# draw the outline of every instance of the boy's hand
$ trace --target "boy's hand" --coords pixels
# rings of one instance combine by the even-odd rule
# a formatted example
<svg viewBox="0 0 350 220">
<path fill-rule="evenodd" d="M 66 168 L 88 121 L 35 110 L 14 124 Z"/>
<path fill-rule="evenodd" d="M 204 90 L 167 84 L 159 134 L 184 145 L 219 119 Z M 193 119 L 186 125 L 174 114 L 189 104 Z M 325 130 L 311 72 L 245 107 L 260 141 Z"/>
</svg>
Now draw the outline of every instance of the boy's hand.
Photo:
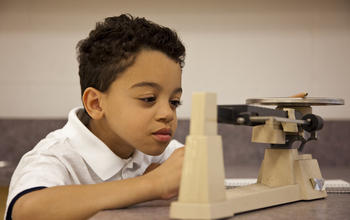
<svg viewBox="0 0 350 220">
<path fill-rule="evenodd" d="M 157 184 L 156 187 L 158 191 L 160 199 L 166 199 L 164 200 L 170 199 L 178 195 L 181 177 L 183 163 L 184 153 L 185 148 L 182 147 L 175 150 L 169 158 L 162 164 L 152 164 L 146 169 L 145 173 L 148 177 L 153 179 L 154 183 Z"/>
</svg>

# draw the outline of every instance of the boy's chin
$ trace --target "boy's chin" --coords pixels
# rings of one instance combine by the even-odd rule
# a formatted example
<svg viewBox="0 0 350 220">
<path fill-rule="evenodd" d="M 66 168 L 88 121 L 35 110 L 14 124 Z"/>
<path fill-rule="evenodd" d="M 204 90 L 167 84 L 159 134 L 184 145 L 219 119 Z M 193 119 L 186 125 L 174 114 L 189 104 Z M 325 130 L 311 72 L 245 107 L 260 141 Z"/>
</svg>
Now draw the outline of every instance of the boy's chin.
<svg viewBox="0 0 350 220">
<path fill-rule="evenodd" d="M 162 148 L 160 147 L 157 149 L 155 149 L 144 152 L 143 153 L 150 156 L 158 156 L 162 154 L 162 152 L 163 154 L 167 146 L 166 144 L 166 146 Z"/>
</svg>

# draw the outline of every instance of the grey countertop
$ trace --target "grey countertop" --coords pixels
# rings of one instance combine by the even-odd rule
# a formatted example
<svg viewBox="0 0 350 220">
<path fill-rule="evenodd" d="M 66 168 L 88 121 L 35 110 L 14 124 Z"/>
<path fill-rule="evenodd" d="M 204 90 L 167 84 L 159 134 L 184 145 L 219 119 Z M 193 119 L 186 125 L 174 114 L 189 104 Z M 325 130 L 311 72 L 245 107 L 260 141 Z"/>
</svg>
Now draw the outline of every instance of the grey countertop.
<svg viewBox="0 0 350 220">
<path fill-rule="evenodd" d="M 349 205 L 350 203 L 350 194 L 330 194 L 324 199 L 320 199 L 309 201 L 300 201 L 276 206 L 252 211 L 243 213 L 239 213 L 227 219 L 258 219 L 262 220 L 267 219 L 349 219 L 350 213 Z M 175 199 L 168 201 L 163 201 L 157 200 L 139 204 L 128 208 L 115 210 L 108 210 L 100 212 L 91 218 L 89 220 L 105 220 L 114 219 L 112 220 L 125 219 L 136 220 L 147 219 L 158 220 L 169 219 L 169 211 L 171 202 L 177 200 Z M 253 166 L 236 166 L 232 167 L 226 167 L 226 178 L 253 178 L 257 177 L 259 171 L 259 167 Z M 326 167 L 321 170 L 324 178 L 329 179 L 342 179 L 350 182 L 350 176 L 349 167 Z"/>
<path fill-rule="evenodd" d="M 323 219 L 349 219 L 350 213 L 349 205 L 350 203 L 350 194 L 328 194 L 328 196 L 324 199 L 309 201 L 302 201 L 276 206 L 248 212 L 236 214 L 228 219 L 238 220 L 241 219 L 257 219 L 261 220 L 268 219 Z M 131 220 L 142 220 L 146 219 L 159 220 L 169 219 L 169 210 L 171 201 L 153 201 L 144 203 L 124 209 L 103 211 L 90 218 L 90 220 L 119 220 L 117 219 L 124 220 L 126 219 Z"/>
</svg>

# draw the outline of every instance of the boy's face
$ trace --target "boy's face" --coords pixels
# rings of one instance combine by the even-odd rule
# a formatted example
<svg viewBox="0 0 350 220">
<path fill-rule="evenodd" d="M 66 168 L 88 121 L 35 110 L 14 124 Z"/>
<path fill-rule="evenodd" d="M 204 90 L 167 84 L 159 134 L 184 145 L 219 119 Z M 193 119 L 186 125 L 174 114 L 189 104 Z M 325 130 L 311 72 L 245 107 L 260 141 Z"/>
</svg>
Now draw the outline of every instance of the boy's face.
<svg viewBox="0 0 350 220">
<path fill-rule="evenodd" d="M 129 157 L 136 148 L 147 155 L 158 155 L 163 152 L 171 140 L 177 128 L 177 123 L 176 108 L 178 107 L 182 93 L 181 82 L 181 69 L 179 64 L 162 53 L 157 51 L 141 51 L 135 60 L 134 64 L 125 70 L 111 85 L 108 91 L 102 94 L 100 101 L 101 108 L 103 109 L 104 117 L 99 121 L 100 126 L 99 137 L 113 151 L 122 158 Z"/>
</svg>

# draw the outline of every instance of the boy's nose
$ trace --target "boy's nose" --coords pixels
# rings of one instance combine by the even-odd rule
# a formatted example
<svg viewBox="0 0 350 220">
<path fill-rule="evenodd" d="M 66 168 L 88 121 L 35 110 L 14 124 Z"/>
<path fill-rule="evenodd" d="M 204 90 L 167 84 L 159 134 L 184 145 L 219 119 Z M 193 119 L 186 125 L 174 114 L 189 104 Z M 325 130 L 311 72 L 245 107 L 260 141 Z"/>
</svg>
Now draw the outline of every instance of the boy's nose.
<svg viewBox="0 0 350 220">
<path fill-rule="evenodd" d="M 173 120 L 175 116 L 175 110 L 171 108 L 170 104 L 168 103 L 164 104 L 162 104 L 159 109 L 157 113 L 156 119 L 162 121 L 169 122 Z"/>
</svg>

